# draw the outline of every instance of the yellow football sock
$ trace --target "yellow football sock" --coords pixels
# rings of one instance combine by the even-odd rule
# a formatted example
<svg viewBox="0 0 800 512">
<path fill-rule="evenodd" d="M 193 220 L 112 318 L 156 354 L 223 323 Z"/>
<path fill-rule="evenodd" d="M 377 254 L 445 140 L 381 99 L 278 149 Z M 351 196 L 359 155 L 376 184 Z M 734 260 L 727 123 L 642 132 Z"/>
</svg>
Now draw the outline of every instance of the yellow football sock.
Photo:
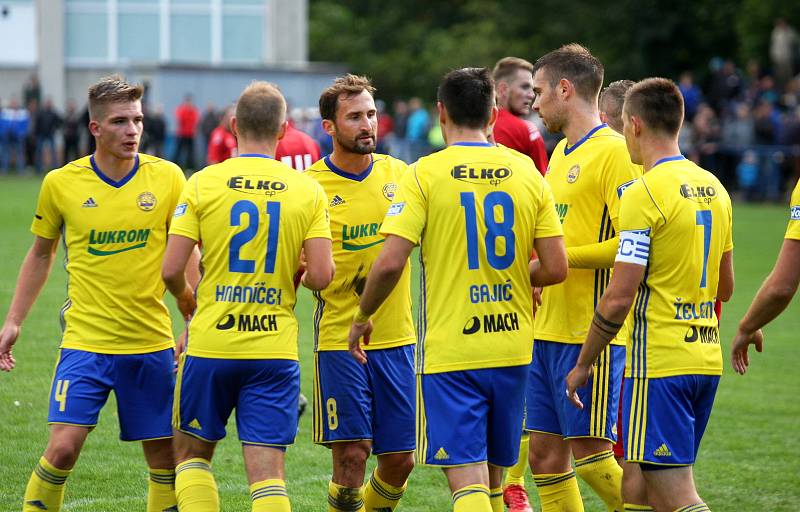
<svg viewBox="0 0 800 512">
<path fill-rule="evenodd" d="M 541 505 L 542 512 L 583 512 L 584 508 L 577 481 L 574 470 L 567 473 L 555 474 L 534 474 L 534 482 L 536 483 Z"/>
<path fill-rule="evenodd" d="M 655 510 L 648 505 L 644 505 L 628 503 L 624 503 L 624 512 L 651 512 Z"/>
<path fill-rule="evenodd" d="M 387 483 L 380 478 L 376 469 L 365 486 L 363 497 L 365 512 L 371 512 L 378 510 L 384 511 L 387 509 L 394 510 L 402 496 L 407 486 L 407 482 L 401 487 L 396 487 Z"/>
<path fill-rule="evenodd" d="M 26 488 L 23 504 L 23 512 L 38 512 L 45 510 L 52 512 L 56 512 L 60 510 L 63 500 L 67 478 L 71 470 L 58 469 L 49 463 L 45 458 L 41 457 L 30 478 Z"/>
<path fill-rule="evenodd" d="M 218 512 L 220 508 L 217 486 L 211 471 L 210 461 L 200 458 L 191 458 L 177 465 L 176 470 L 176 494 L 179 511 L 184 512 Z"/>
<path fill-rule="evenodd" d="M 454 492 L 452 496 L 453 512 L 493 512 L 492 506 L 490 500 L 490 493 L 488 487 L 480 484 L 474 484 L 462 488 Z"/>
<path fill-rule="evenodd" d="M 493 512 L 504 512 L 505 508 L 503 497 L 503 488 L 495 488 L 490 490 L 490 501 Z"/>
<path fill-rule="evenodd" d="M 342 486 L 330 481 L 328 492 L 328 512 L 365 512 L 363 488 L 351 488 Z"/>
<path fill-rule="evenodd" d="M 149 468 L 147 512 L 177 512 L 177 500 L 175 494 L 175 469 L 159 469 Z"/>
<path fill-rule="evenodd" d="M 609 511 L 617 511 L 625 509 L 621 493 L 623 472 L 610 449 L 587 457 L 575 460 L 575 471 L 585 482 L 589 484 L 605 503 Z"/>
<path fill-rule="evenodd" d="M 286 488 L 285 481 L 280 479 L 269 479 L 250 484 L 250 489 L 252 504 L 252 512 L 290 512 L 291 508 Z"/>
<path fill-rule="evenodd" d="M 519 457 L 517 463 L 508 469 L 504 483 L 504 487 L 510 485 L 519 485 L 525 487 L 524 477 L 528 467 L 528 461 L 530 437 L 529 435 L 524 435 L 521 439 L 520 444 Z"/>
<path fill-rule="evenodd" d="M 696 504 L 690 505 L 676 509 L 674 512 L 710 512 L 710 508 L 703 502 L 701 502 Z"/>
</svg>

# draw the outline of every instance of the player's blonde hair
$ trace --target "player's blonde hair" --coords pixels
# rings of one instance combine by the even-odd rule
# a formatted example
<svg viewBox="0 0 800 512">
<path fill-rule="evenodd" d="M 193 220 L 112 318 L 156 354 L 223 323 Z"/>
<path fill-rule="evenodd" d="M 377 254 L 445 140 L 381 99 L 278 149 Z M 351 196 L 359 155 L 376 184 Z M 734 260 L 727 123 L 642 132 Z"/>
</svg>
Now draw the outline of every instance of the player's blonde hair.
<svg viewBox="0 0 800 512">
<path fill-rule="evenodd" d="M 368 77 L 351 74 L 347 74 L 334 80 L 333 84 L 324 90 L 319 99 L 319 107 L 321 119 L 335 121 L 339 97 L 342 95 L 351 96 L 360 94 L 365 90 L 372 96 L 376 90 Z"/>
<path fill-rule="evenodd" d="M 534 65 L 533 70 L 534 74 L 541 69 L 545 75 L 551 87 L 555 87 L 561 79 L 565 79 L 572 83 L 578 95 L 588 101 L 596 101 L 604 79 L 604 68 L 601 62 L 585 47 L 577 43 L 570 43 L 548 53 L 538 59 Z"/>
<path fill-rule="evenodd" d="M 91 120 L 97 120 L 105 114 L 105 107 L 112 103 L 124 103 L 138 101 L 143 97 L 144 87 L 140 84 L 133 84 L 126 82 L 124 78 L 118 74 L 113 74 L 103 78 L 88 89 L 88 107 Z"/>
<path fill-rule="evenodd" d="M 665 78 L 647 78 L 633 85 L 626 94 L 623 111 L 626 116 L 635 116 L 642 120 L 645 125 L 652 130 L 666 136 L 673 137 L 677 136 L 682 124 L 684 115 L 684 104 L 682 95 L 679 89 L 673 81 Z"/>
<path fill-rule="evenodd" d="M 518 70 L 525 70 L 533 73 L 533 64 L 526 60 L 518 57 L 509 56 L 501 59 L 495 64 L 492 73 L 492 77 L 496 84 L 498 81 L 507 81 L 515 75 Z"/>
<path fill-rule="evenodd" d="M 286 102 L 278 87 L 274 84 L 263 81 L 255 81 L 244 89 L 237 102 L 235 112 L 237 132 L 244 137 L 260 141 L 276 139 L 286 116 Z"/>
<path fill-rule="evenodd" d="M 608 120 L 607 122 L 611 128 L 618 132 L 622 133 L 622 110 L 626 92 L 636 83 L 631 80 L 619 80 L 611 83 L 601 91 L 599 98 L 599 109 L 606 114 Z"/>
</svg>

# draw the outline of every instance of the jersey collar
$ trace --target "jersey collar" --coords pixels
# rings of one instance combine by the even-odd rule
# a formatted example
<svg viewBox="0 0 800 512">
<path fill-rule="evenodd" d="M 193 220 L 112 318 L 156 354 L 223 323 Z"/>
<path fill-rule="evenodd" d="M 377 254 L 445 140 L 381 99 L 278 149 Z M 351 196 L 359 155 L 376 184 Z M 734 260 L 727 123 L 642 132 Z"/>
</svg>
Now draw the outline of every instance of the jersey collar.
<svg viewBox="0 0 800 512">
<path fill-rule="evenodd" d="M 449 145 L 452 146 L 477 147 L 492 147 L 495 145 L 489 142 L 456 142 L 452 144 Z"/>
<path fill-rule="evenodd" d="M 564 151 L 564 156 L 568 155 L 580 146 L 587 140 L 595 133 L 602 128 L 607 127 L 607 123 L 603 123 L 593 128 L 585 135 L 578 141 L 573 145 L 569 147 L 565 144 Z"/>
<path fill-rule="evenodd" d="M 651 169 L 654 168 L 659 165 L 665 163 L 672 161 L 685 160 L 685 156 L 681 155 L 676 155 L 674 156 L 662 158 L 655 162 Z"/>
<path fill-rule="evenodd" d="M 265 154 L 255 153 L 248 153 L 244 154 L 241 154 L 237 156 L 240 157 L 254 157 L 259 158 L 274 159 L 274 157 Z"/>
<path fill-rule="evenodd" d="M 329 155 L 323 158 L 327 167 L 334 173 L 344 178 L 360 182 L 367 178 L 371 172 L 374 164 L 374 156 L 370 154 L 370 163 L 365 170 L 358 174 L 349 173 L 341 169 L 334 165 Z"/>
<path fill-rule="evenodd" d="M 120 188 L 123 186 L 133 178 L 137 172 L 139 167 L 139 156 L 137 152 L 134 161 L 134 165 L 132 169 L 128 174 L 118 181 L 113 180 L 109 177 L 97 166 L 94 154 L 90 155 L 90 161 L 92 168 L 96 174 L 102 181 L 115 188 Z"/>
</svg>

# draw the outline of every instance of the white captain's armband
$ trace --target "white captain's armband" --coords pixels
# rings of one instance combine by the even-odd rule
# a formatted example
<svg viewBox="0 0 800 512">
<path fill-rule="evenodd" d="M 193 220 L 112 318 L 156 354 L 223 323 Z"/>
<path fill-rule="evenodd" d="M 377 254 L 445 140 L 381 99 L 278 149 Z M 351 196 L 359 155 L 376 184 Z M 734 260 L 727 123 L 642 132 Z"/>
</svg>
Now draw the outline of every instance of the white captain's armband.
<svg viewBox="0 0 800 512">
<path fill-rule="evenodd" d="M 638 231 L 621 231 L 619 245 L 615 261 L 646 266 L 648 263 L 650 248 L 650 230 L 640 230 Z"/>
<path fill-rule="evenodd" d="M 793 205 L 795 206 L 791 206 L 790 213 L 790 220 L 791 220 L 795 221 L 800 220 L 800 205 Z"/>
</svg>

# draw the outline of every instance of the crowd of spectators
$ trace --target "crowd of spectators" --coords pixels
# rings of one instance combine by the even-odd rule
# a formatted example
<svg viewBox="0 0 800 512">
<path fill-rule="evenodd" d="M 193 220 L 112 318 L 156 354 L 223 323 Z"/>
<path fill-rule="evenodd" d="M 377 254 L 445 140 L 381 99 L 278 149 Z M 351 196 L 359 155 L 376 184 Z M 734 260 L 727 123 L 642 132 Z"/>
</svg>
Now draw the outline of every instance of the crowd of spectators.
<svg viewBox="0 0 800 512">
<path fill-rule="evenodd" d="M 794 29 L 782 20 L 778 20 L 772 33 L 769 69 L 752 60 L 741 70 L 732 60 L 712 59 L 703 85 L 697 83 L 691 71 L 683 72 L 677 80 L 685 102 L 685 120 L 680 136 L 680 146 L 686 156 L 719 176 L 724 185 L 741 199 L 757 201 L 781 201 L 789 185 L 800 177 L 800 38 Z M 88 132 L 88 111 L 69 100 L 65 113 L 58 112 L 49 98 L 42 96 L 38 80 L 33 75 L 22 91 L 22 102 L 15 97 L 7 98 L 0 113 L 0 174 L 32 167 L 39 173 L 93 151 L 93 139 Z M 146 105 L 142 151 L 171 159 L 188 172 L 235 154 L 235 139 L 228 128 L 231 105 L 216 106 L 210 103 L 201 111 L 188 93 L 167 122 L 163 107 Z M 394 101 L 390 110 L 380 98 L 375 102 L 379 113 L 379 151 L 410 162 L 444 146 L 435 107 L 415 98 Z M 294 107 L 290 109 L 290 123 L 296 129 L 311 136 L 325 156 L 333 150 L 330 136 L 323 130 L 318 109 Z M 558 140 L 540 125 L 550 152 Z M 539 123 L 538 116 L 533 112 L 531 121 Z"/>
</svg>

